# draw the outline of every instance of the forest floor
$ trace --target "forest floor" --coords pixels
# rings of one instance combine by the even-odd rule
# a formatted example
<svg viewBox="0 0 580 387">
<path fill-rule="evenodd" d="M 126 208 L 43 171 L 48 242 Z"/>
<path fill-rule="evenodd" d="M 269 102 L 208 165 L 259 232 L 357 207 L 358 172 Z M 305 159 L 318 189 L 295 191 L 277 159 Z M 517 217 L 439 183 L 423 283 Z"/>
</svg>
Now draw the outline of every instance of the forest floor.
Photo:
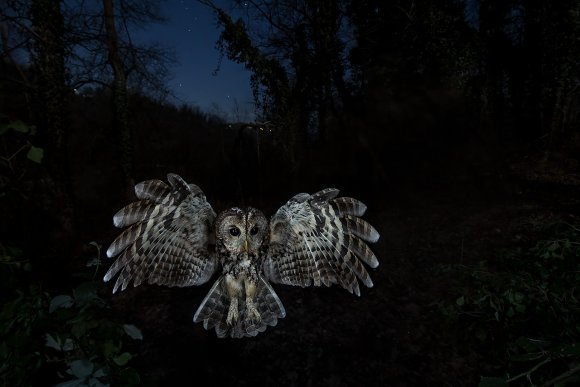
<svg viewBox="0 0 580 387">
<path fill-rule="evenodd" d="M 460 290 L 468 285 L 441 269 L 443 265 L 469 265 L 484 260 L 493 261 L 500 249 L 515 248 L 536 238 L 534 225 L 562 219 L 578 223 L 580 210 L 580 196 L 576 185 L 515 179 L 462 189 L 460 184 L 452 187 L 418 188 L 382 195 L 379 188 L 369 201 L 369 211 L 365 217 L 381 232 L 381 239 L 373 248 L 380 262 L 379 267 L 371 272 L 375 287 L 361 290 L 361 297 L 356 297 L 339 288 L 294 288 L 278 285 L 273 286 L 286 307 L 287 316 L 264 333 L 250 339 L 217 339 L 214 331 L 205 331 L 201 324 L 192 324 L 192 315 L 209 289 L 210 283 L 198 288 L 175 289 L 142 286 L 112 297 L 113 308 L 126 320 L 140 327 L 145 335 L 140 352 L 131 364 L 140 372 L 144 385 L 168 385 L 189 380 L 190 384 L 235 385 L 358 386 L 476 385 L 482 375 L 492 375 L 501 368 L 498 359 L 485 359 L 485 352 L 466 347 L 458 327 L 445 318 L 438 306 L 441 302 L 452 302 L 462 295 Z"/>
</svg>

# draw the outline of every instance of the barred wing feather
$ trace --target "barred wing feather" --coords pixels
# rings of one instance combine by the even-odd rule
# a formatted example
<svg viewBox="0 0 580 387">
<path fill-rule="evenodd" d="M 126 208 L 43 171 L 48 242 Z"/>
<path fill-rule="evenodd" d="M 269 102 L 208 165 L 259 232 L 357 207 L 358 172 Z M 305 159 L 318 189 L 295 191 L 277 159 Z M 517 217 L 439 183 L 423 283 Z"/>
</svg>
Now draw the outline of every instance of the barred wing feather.
<svg viewBox="0 0 580 387">
<path fill-rule="evenodd" d="M 200 188 L 192 184 L 188 184 L 178 175 L 168 174 L 169 185 L 159 180 L 148 180 L 135 185 L 135 193 L 140 200 L 128 205 L 115 214 L 113 219 L 115 227 L 129 227 L 117 237 L 107 250 L 107 257 L 118 257 L 104 277 L 104 281 L 108 281 L 119 274 L 114 287 L 113 293 L 120 289 L 124 291 L 132 280 L 135 287 L 143 282 L 171 286 L 187 286 L 203 284 L 212 276 L 216 269 L 216 261 L 213 251 L 209 247 L 213 225 L 216 215 Z"/>
<path fill-rule="evenodd" d="M 368 223 L 360 218 L 366 210 L 366 206 L 356 199 L 345 197 L 337 197 L 339 190 L 329 188 L 311 195 L 303 193 L 296 195 L 277 211 L 270 221 L 270 244 L 267 256 L 263 264 L 263 270 L 266 277 L 273 282 L 305 287 L 313 284 L 316 286 L 338 284 L 352 293 L 360 295 L 359 280 L 368 287 L 372 287 L 373 283 L 362 261 L 373 269 L 378 266 L 377 258 L 365 242 L 375 243 L 379 238 L 379 233 Z"/>
</svg>

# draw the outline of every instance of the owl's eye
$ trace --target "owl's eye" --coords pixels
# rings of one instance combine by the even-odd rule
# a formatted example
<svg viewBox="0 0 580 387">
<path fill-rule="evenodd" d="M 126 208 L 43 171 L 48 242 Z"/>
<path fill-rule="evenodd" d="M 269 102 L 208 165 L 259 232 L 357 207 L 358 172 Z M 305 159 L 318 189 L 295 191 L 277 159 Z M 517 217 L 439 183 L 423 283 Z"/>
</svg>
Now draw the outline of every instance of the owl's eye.
<svg viewBox="0 0 580 387">
<path fill-rule="evenodd" d="M 258 233 L 259 229 L 257 226 L 253 226 L 255 227 L 252 227 L 250 231 L 251 235 L 256 235 Z"/>
<path fill-rule="evenodd" d="M 239 236 L 240 234 L 240 229 L 237 227 L 233 226 L 229 229 L 229 233 L 233 236 Z"/>
</svg>

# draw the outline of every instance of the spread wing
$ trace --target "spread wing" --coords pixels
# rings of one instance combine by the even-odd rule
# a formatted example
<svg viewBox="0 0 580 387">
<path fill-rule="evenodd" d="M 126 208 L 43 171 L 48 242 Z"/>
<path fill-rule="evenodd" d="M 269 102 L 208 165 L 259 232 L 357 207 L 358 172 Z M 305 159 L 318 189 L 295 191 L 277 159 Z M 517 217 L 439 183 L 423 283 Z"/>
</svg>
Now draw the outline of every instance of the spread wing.
<svg viewBox="0 0 580 387">
<path fill-rule="evenodd" d="M 116 238 L 107 250 L 107 257 L 119 256 L 104 277 L 104 281 L 108 281 L 120 272 L 112 292 L 125 289 L 132 280 L 135 287 L 143 282 L 171 286 L 187 286 L 203 284 L 212 276 L 216 268 L 216 260 L 213 249 L 210 249 L 210 243 L 213 239 L 213 225 L 216 215 L 200 188 L 192 184 L 188 184 L 178 175 L 168 174 L 169 185 L 159 180 L 150 180 L 139 183 L 135 187 L 136 196 L 141 200 L 128 205 L 115 214 L 113 220 L 116 227 L 129 227 Z"/>
<path fill-rule="evenodd" d="M 326 189 L 311 195 L 303 193 L 296 195 L 277 211 L 270 221 L 270 243 L 266 259 L 263 264 L 264 275 L 273 282 L 305 287 L 314 284 L 315 286 L 339 284 L 350 292 L 360 295 L 358 279 L 369 288 L 374 285 L 362 262 L 375 269 L 378 265 L 377 259 L 365 242 L 376 242 L 380 234 L 367 222 L 359 218 L 366 210 L 366 206 L 358 200 L 345 197 L 336 198 L 338 189 Z"/>
</svg>

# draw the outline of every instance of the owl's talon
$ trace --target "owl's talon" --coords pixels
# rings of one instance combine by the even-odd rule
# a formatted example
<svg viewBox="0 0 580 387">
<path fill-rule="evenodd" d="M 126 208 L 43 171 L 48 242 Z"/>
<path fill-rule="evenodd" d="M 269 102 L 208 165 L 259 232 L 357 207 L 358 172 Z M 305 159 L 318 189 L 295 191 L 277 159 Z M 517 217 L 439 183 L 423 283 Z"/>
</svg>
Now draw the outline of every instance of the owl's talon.
<svg viewBox="0 0 580 387">
<path fill-rule="evenodd" d="M 230 302 L 226 323 L 229 325 L 233 325 L 234 322 L 237 321 L 238 317 L 238 300 L 237 298 L 233 298 Z"/>
<path fill-rule="evenodd" d="M 257 322 L 261 322 L 261 316 L 256 307 L 252 299 L 248 298 L 246 301 L 246 305 L 248 310 L 248 316 L 253 320 Z"/>
</svg>

